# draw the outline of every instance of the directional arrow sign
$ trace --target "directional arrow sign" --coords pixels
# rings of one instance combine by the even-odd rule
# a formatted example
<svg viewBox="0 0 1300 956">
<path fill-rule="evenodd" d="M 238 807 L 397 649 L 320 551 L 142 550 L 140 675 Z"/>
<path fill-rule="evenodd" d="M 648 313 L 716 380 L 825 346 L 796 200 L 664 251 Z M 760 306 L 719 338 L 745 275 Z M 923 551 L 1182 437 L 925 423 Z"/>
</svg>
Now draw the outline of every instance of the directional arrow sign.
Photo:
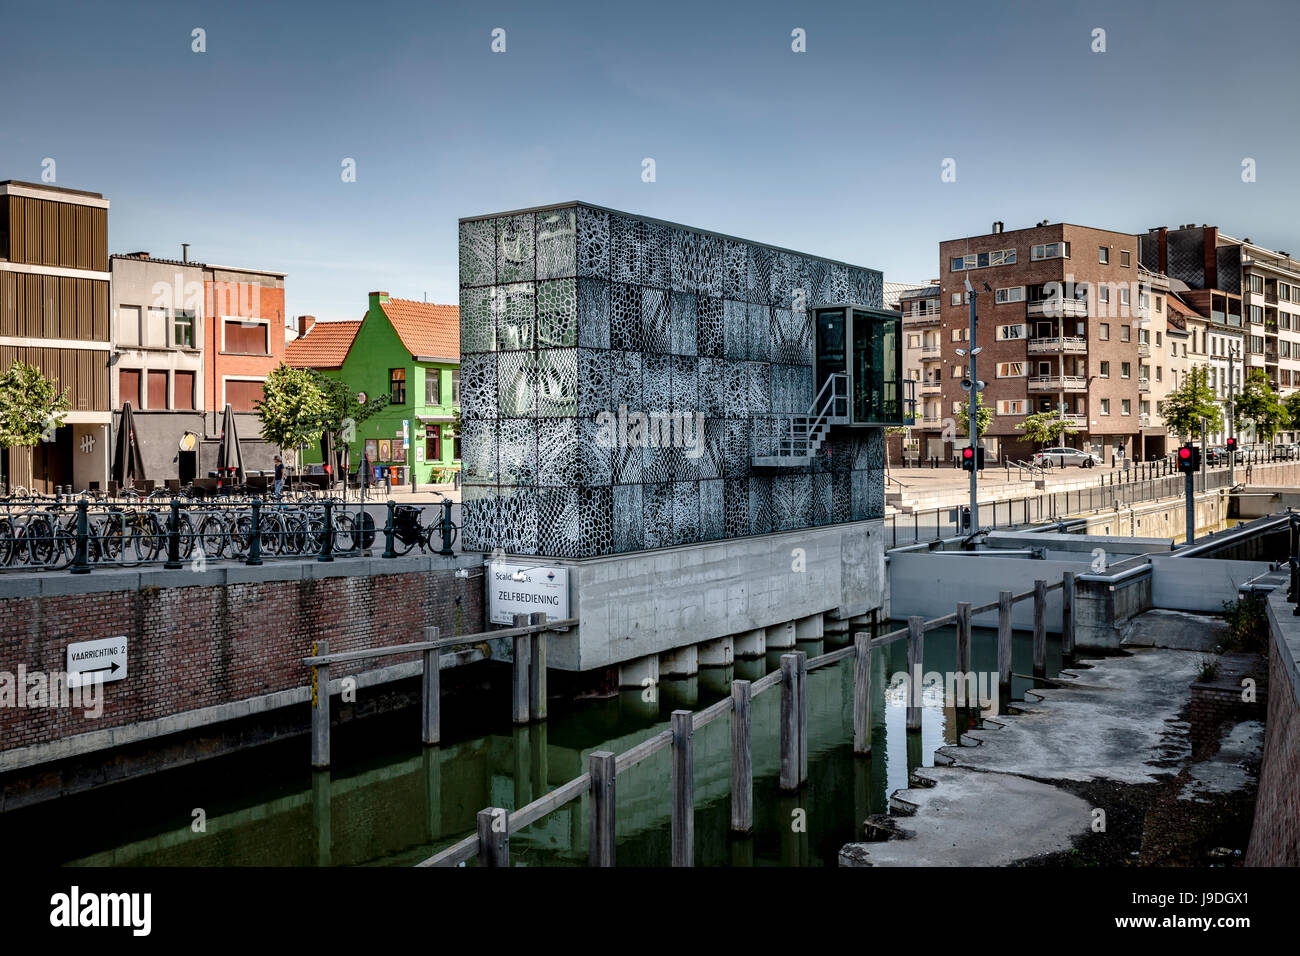
<svg viewBox="0 0 1300 956">
<path fill-rule="evenodd" d="M 127 676 L 127 641 L 125 636 L 68 644 L 66 666 L 69 687 L 82 686 L 96 681 L 107 682 L 122 680 Z"/>
</svg>

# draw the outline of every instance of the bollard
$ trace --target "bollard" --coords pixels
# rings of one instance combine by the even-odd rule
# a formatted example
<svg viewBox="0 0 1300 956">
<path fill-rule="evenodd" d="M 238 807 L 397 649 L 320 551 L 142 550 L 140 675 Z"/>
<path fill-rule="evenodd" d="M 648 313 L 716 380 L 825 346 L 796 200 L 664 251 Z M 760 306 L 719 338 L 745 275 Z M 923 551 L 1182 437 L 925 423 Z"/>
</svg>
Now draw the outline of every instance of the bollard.
<svg viewBox="0 0 1300 956">
<path fill-rule="evenodd" d="M 924 617 L 917 615 L 908 618 L 907 659 L 907 683 L 906 728 L 908 732 L 920 732 L 922 725 L 921 684 L 923 669 L 923 633 Z"/>
<path fill-rule="evenodd" d="M 1036 579 L 1034 583 L 1033 642 L 1033 671 L 1036 676 L 1045 675 L 1046 621 L 1046 614 L 1047 586 L 1046 581 Z"/>
<path fill-rule="evenodd" d="M 381 557 L 386 559 L 396 558 L 396 554 L 394 548 L 394 536 L 395 532 L 394 525 L 395 502 L 390 498 L 387 502 L 387 512 L 385 528 L 384 532 L 386 544 L 385 549 Z"/>
<path fill-rule="evenodd" d="M 779 785 L 781 790 L 787 792 L 796 791 L 799 787 L 800 756 L 799 751 L 800 728 L 799 723 L 799 672 L 797 655 L 788 652 L 780 657 L 781 685 L 780 728 L 780 772 Z"/>
<path fill-rule="evenodd" d="M 422 713 L 422 743 L 429 745 L 440 744 L 440 648 L 434 647 L 424 650 L 423 655 Z M 426 626 L 424 630 L 424 642 L 437 642 L 441 631 L 435 626 Z"/>
<path fill-rule="evenodd" d="M 179 500 L 173 496 L 170 503 L 170 513 L 168 521 L 167 542 L 167 559 L 163 568 L 174 570 L 179 569 L 183 566 L 180 560 L 179 547 Z"/>
<path fill-rule="evenodd" d="M 751 743 L 752 721 L 751 711 L 752 691 L 751 682 L 746 680 L 734 680 L 731 686 L 732 707 L 731 720 L 731 832 L 745 834 L 753 832 L 752 769 L 752 747 Z"/>
<path fill-rule="evenodd" d="M 529 718 L 533 721 L 543 721 L 547 719 L 547 648 L 549 631 L 537 631 L 530 636 Z M 545 625 L 547 618 L 546 612 L 535 612 L 530 615 L 529 624 L 534 625 Z"/>
<path fill-rule="evenodd" d="M 615 867 L 615 793 L 616 755 L 608 751 L 595 751 L 589 755 L 589 767 L 591 802 L 589 828 L 589 867 Z"/>
<path fill-rule="evenodd" d="M 442 501 L 443 514 L 440 522 L 441 526 L 442 546 L 438 553 L 443 556 L 451 556 L 455 554 L 452 546 L 452 540 L 454 528 L 451 518 L 453 504 L 449 501 Z"/>
<path fill-rule="evenodd" d="M 246 565 L 258 566 L 262 564 L 260 540 L 260 511 L 262 502 L 260 498 L 254 498 L 251 503 L 251 528 L 248 555 L 245 561 Z"/>
<path fill-rule="evenodd" d="M 482 810 L 477 815 L 477 828 L 480 864 L 487 867 L 509 867 L 509 813 L 503 808 L 490 807 Z"/>
<path fill-rule="evenodd" d="M 854 638 L 855 645 L 854 696 L 854 754 L 870 755 L 872 747 L 871 708 L 871 638 L 869 633 L 857 632 Z"/>
<path fill-rule="evenodd" d="M 328 768 L 330 761 L 330 709 L 329 686 L 329 664 L 313 665 L 311 679 L 312 733 L 312 766 L 315 770 Z M 328 656 L 328 640 L 321 640 L 312 644 L 312 657 Z"/>
<path fill-rule="evenodd" d="M 675 867 L 693 867 L 694 808 L 693 749 L 693 714 L 687 710 L 674 710 L 671 716 L 672 737 L 671 756 L 671 783 L 672 795 L 671 818 L 671 865 Z"/>
<path fill-rule="evenodd" d="M 513 635 L 513 702 L 512 719 L 516 725 L 529 723 L 530 672 L 529 659 L 530 635 L 525 633 Z M 514 614 L 513 619 L 513 628 L 526 628 L 530 622 L 527 614 Z"/>
<path fill-rule="evenodd" d="M 1063 573 L 1062 596 L 1062 657 L 1067 660 L 1073 658 L 1075 643 L 1075 620 L 1074 609 L 1075 587 L 1075 576 L 1073 571 L 1067 571 Z"/>
<path fill-rule="evenodd" d="M 998 664 L 1000 693 L 1009 696 L 1011 687 L 1012 614 L 1012 591 L 1000 591 L 998 599 Z"/>
<path fill-rule="evenodd" d="M 76 553 L 70 573 L 77 574 L 85 574 L 91 571 L 88 559 L 88 503 L 84 498 L 77 502 Z"/>
<path fill-rule="evenodd" d="M 327 498 L 323 503 L 324 513 L 324 523 L 322 533 L 321 551 L 316 559 L 321 562 L 332 562 L 334 558 L 332 553 L 334 528 L 333 521 L 333 502 Z"/>
</svg>

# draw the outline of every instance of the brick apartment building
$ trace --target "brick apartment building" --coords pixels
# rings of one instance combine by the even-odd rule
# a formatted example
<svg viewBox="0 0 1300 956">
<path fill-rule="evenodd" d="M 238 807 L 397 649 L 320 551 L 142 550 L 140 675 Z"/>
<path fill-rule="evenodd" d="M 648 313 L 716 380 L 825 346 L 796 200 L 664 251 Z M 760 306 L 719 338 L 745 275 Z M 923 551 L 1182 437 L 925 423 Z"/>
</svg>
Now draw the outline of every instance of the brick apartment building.
<svg viewBox="0 0 1300 956">
<path fill-rule="evenodd" d="M 1167 285 L 1157 293 L 1150 285 L 1154 277 L 1141 275 L 1138 238 L 1132 234 L 1046 221 L 1029 228 L 1007 231 L 999 221 L 988 234 L 940 242 L 938 351 L 926 365 L 931 378 L 921 377 L 917 433 L 923 454 L 953 455 L 941 440 L 944 419 L 953 418 L 968 397 L 961 384 L 967 368 L 957 349 L 969 350 L 967 298 L 963 288 L 967 278 L 978 292 L 978 375 L 986 384 L 982 399 L 993 415 L 984 439 L 990 454 L 1025 459 L 1035 450 L 1018 427 L 1028 414 L 1059 408 L 1080 430 L 1066 439 L 1067 444 L 1092 450 L 1107 459 L 1118 453 L 1138 458 L 1165 452 L 1161 424 L 1149 413 L 1144 429 L 1140 403 L 1150 397 L 1150 374 L 1142 374 L 1152 351 L 1156 297 L 1163 315 Z M 1160 323 L 1160 343 L 1164 344 L 1164 325 Z M 927 289 L 922 301 L 934 301 Z"/>
</svg>

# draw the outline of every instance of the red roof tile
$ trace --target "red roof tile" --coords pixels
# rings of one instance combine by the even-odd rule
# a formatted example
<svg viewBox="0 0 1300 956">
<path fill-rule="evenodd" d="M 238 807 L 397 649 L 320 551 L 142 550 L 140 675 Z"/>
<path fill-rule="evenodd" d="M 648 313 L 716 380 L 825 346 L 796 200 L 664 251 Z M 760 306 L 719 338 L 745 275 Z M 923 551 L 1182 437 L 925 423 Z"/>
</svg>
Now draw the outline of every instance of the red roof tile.
<svg viewBox="0 0 1300 956">
<path fill-rule="evenodd" d="M 300 368 L 337 368 L 341 367 L 362 324 L 362 320 L 342 321 L 317 321 L 303 337 L 287 342 L 285 349 L 285 364 Z"/>
<path fill-rule="evenodd" d="M 412 356 L 438 358 L 459 359 L 459 306 L 432 304 L 403 299 L 391 298 L 380 304 L 402 342 Z"/>
</svg>

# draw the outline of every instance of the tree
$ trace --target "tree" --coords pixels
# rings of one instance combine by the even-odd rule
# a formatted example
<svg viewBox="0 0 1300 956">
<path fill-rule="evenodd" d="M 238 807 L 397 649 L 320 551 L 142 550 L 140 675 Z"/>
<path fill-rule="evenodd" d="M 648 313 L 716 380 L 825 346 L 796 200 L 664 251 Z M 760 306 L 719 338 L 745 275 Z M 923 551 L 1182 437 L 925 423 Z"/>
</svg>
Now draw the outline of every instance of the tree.
<svg viewBox="0 0 1300 956">
<path fill-rule="evenodd" d="M 327 430 L 334 434 L 337 441 L 350 443 L 355 440 L 355 427 L 389 404 L 389 396 L 385 394 L 358 404 L 354 391 L 348 383 L 338 378 L 327 376 L 315 369 L 309 369 L 308 373 L 324 397 L 326 409 L 322 423 L 322 431 Z"/>
<path fill-rule="evenodd" d="M 262 426 L 263 438 L 276 444 L 282 450 L 289 448 L 295 449 L 319 440 L 325 427 L 329 411 L 326 397 L 313 377 L 313 370 L 290 367 L 282 363 L 268 375 L 263 388 L 263 398 L 256 403 L 255 409 Z"/>
<path fill-rule="evenodd" d="M 983 437 L 991 421 L 991 411 L 983 405 L 982 394 L 977 394 L 976 424 L 977 438 Z M 969 402 L 963 401 L 957 413 L 957 424 L 959 437 L 969 437 Z"/>
<path fill-rule="evenodd" d="M 1295 391 L 1288 395 L 1283 402 L 1287 415 L 1288 424 L 1292 427 L 1300 427 L 1300 391 Z"/>
<path fill-rule="evenodd" d="M 46 379 L 38 368 L 16 360 L 7 371 L 0 375 L 0 447 L 32 447 L 43 438 L 47 440 L 63 422 L 70 405 L 67 387 L 60 392 L 53 382 Z"/>
<path fill-rule="evenodd" d="M 1016 427 L 1023 430 L 1027 439 L 1040 447 L 1057 444 L 1062 435 L 1078 433 L 1079 428 L 1075 426 L 1057 410 L 1050 410 L 1029 415 Z"/>
<path fill-rule="evenodd" d="M 1253 369 L 1248 376 L 1240 396 L 1234 403 L 1234 417 L 1239 425 L 1243 420 L 1251 422 L 1256 440 L 1270 443 L 1279 429 L 1292 421 L 1288 408 L 1274 391 L 1264 369 Z"/>
<path fill-rule="evenodd" d="M 1166 396 L 1160 411 L 1169 431 L 1188 441 L 1193 440 L 1200 434 L 1202 419 L 1204 419 L 1206 430 L 1212 432 L 1221 429 L 1223 422 L 1222 413 L 1215 393 L 1208 383 L 1208 366 L 1198 366 L 1189 370 L 1180 385 Z"/>
<path fill-rule="evenodd" d="M 891 465 L 888 439 L 890 435 L 900 435 L 904 436 L 904 446 L 906 443 L 907 437 L 911 435 L 909 426 L 888 426 L 885 430 L 885 470 L 888 475 Z M 459 409 L 457 409 L 457 417 L 459 414 Z"/>
</svg>

